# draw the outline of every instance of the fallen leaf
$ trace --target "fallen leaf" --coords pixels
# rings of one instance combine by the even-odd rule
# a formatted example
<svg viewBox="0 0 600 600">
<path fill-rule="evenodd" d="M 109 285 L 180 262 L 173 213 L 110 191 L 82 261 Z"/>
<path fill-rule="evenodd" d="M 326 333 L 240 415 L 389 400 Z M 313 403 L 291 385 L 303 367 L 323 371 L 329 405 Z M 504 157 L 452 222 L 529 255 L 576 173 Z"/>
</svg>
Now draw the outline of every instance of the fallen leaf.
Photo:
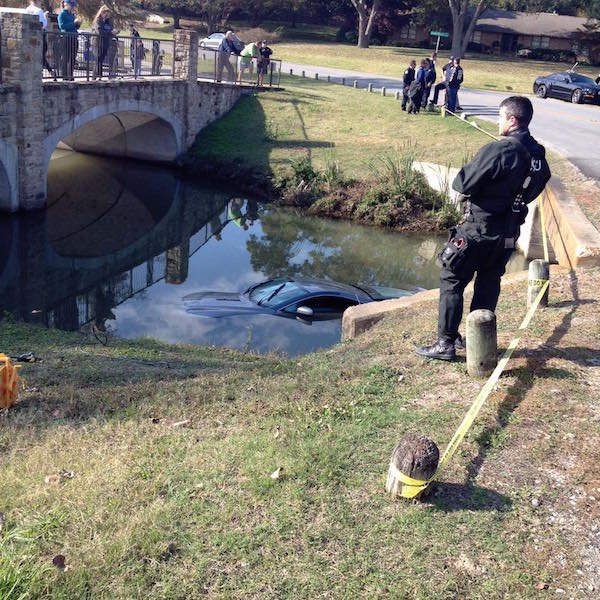
<svg viewBox="0 0 600 600">
<path fill-rule="evenodd" d="M 61 476 L 58 474 L 53 474 L 51 475 L 47 475 L 44 480 L 47 485 L 56 486 L 60 484 L 61 480 Z"/>
<path fill-rule="evenodd" d="M 68 567 L 65 563 L 66 559 L 64 555 L 60 554 L 55 556 L 52 560 L 52 564 L 61 571 L 64 572 L 66 571 Z"/>
<path fill-rule="evenodd" d="M 535 587 L 537 588 L 535 589 L 542 590 L 547 589 L 549 588 L 549 584 L 544 582 L 538 582 Z"/>
<path fill-rule="evenodd" d="M 271 479 L 276 480 L 280 478 L 281 470 L 282 472 L 283 467 L 279 467 L 270 475 Z"/>
</svg>

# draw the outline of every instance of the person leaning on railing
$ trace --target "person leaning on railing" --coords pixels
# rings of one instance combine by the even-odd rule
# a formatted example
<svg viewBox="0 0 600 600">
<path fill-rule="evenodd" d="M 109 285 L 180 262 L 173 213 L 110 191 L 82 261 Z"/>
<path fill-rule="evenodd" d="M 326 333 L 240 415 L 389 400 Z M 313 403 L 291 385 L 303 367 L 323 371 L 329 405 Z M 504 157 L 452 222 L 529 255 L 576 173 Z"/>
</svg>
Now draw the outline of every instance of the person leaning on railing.
<svg viewBox="0 0 600 600">
<path fill-rule="evenodd" d="M 64 34 L 61 46 L 61 73 L 64 80 L 73 80 L 73 73 L 75 65 L 78 48 L 78 32 L 80 25 L 80 20 L 76 17 L 75 12 L 76 0 L 65 0 L 63 3 L 63 8 L 58 17 L 58 24 L 60 31 Z"/>
<path fill-rule="evenodd" d="M 235 74 L 230 61 L 230 54 L 240 55 L 240 51 L 236 45 L 233 31 L 227 31 L 217 50 L 216 78 L 217 82 L 220 82 L 222 78 L 223 68 L 226 68 L 229 81 L 235 81 Z"/>
</svg>

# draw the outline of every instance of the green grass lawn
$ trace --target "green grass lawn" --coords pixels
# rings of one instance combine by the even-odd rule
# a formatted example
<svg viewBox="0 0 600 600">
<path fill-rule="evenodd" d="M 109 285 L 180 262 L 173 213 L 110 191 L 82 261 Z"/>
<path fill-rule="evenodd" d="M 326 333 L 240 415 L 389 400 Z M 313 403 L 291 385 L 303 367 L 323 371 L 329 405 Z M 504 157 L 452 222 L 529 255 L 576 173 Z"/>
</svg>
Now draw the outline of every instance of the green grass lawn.
<svg viewBox="0 0 600 600">
<path fill-rule="evenodd" d="M 289 171 L 291 162 L 308 154 L 316 167 L 322 169 L 330 162 L 337 161 L 345 175 L 363 179 L 373 174 L 373 164 L 380 164 L 382 156 L 400 154 L 408 149 L 420 160 L 460 166 L 481 146 L 488 142 L 487 137 L 457 119 L 442 118 L 439 113 L 422 112 L 418 115 L 409 115 L 401 111 L 401 103 L 393 98 L 319 81 L 284 76 L 281 81 L 285 89 L 279 92 L 270 91 L 243 97 L 230 113 L 201 131 L 191 151 L 194 156 L 216 158 L 222 160 L 237 160 L 277 176 Z"/>
<path fill-rule="evenodd" d="M 436 302 L 410 309 L 353 342 L 292 360 L 152 342 L 111 339 L 106 347 L 91 337 L 2 322 L 0 348 L 12 352 L 34 349 L 45 361 L 22 368 L 25 387 L 19 405 L 0 415 L 0 509 L 4 519 L 0 535 L 0 598 L 92 599 L 275 598 L 334 598 L 487 599 L 540 597 L 539 584 L 562 589 L 572 598 L 588 584 L 589 568 L 583 559 L 594 503 L 584 501 L 597 485 L 597 423 L 594 419 L 593 370 L 586 362 L 599 352 L 596 307 L 591 303 L 573 304 L 568 277 L 553 280 L 551 308 L 536 317 L 524 343 L 532 354 L 518 354 L 442 479 L 445 483 L 427 504 L 413 504 L 390 499 L 383 490 L 391 449 L 406 432 L 429 434 L 443 448 L 481 384 L 466 377 L 464 361 L 453 364 L 426 363 L 412 353 L 413 345 L 427 340 L 435 327 Z M 525 283 L 504 293 L 499 309 L 500 345 L 505 346 L 525 311 Z M 586 273 L 575 280 L 582 298 L 598 298 L 597 273 Z M 51 563 L 56 555 L 65 556 L 65 572 Z M 569 318 L 577 318 L 578 330 L 564 329 Z M 270 475 L 281 468 L 278 480 Z"/>
</svg>

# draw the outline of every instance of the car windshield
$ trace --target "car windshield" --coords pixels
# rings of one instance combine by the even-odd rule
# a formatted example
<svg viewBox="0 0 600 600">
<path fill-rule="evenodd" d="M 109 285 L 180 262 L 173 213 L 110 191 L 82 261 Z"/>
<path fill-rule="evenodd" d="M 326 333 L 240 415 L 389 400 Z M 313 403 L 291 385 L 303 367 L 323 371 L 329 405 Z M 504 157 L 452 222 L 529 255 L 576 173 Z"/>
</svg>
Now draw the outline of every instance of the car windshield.
<svg viewBox="0 0 600 600">
<path fill-rule="evenodd" d="M 208 39 L 221 39 L 226 36 L 223 35 L 225 34 L 219 33 L 214 33 L 210 35 Z"/>
<path fill-rule="evenodd" d="M 590 78 L 579 74 L 570 74 L 572 81 L 578 83 L 589 85 L 595 85 L 594 81 Z"/>
<path fill-rule="evenodd" d="M 264 283 L 250 289 L 249 296 L 250 300 L 262 306 L 273 307 L 277 305 L 298 301 L 307 295 L 307 290 L 303 288 L 295 282 L 284 278 L 279 278 Z"/>
</svg>

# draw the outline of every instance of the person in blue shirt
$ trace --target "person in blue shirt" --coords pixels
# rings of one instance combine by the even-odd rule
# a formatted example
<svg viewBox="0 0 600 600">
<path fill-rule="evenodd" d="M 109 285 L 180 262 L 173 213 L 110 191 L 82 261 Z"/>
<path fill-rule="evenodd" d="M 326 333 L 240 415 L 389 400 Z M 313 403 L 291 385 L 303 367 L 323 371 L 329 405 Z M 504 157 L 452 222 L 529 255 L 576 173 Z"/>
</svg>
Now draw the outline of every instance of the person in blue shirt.
<svg viewBox="0 0 600 600">
<path fill-rule="evenodd" d="M 75 12 L 76 0 L 67 0 L 63 2 L 63 8 L 58 17 L 58 24 L 60 31 L 64 34 L 61 46 L 61 66 L 62 76 L 64 80 L 73 80 L 73 72 L 76 61 L 78 49 L 78 41 L 77 36 L 80 25 L 80 20 L 76 17 Z"/>
<path fill-rule="evenodd" d="M 227 71 L 227 76 L 229 81 L 235 81 L 235 74 L 230 59 L 231 54 L 239 55 L 241 51 L 239 47 L 236 43 L 236 37 L 233 31 L 227 31 L 217 50 L 217 57 L 216 78 L 217 82 L 221 81 L 224 67 Z"/>
</svg>

